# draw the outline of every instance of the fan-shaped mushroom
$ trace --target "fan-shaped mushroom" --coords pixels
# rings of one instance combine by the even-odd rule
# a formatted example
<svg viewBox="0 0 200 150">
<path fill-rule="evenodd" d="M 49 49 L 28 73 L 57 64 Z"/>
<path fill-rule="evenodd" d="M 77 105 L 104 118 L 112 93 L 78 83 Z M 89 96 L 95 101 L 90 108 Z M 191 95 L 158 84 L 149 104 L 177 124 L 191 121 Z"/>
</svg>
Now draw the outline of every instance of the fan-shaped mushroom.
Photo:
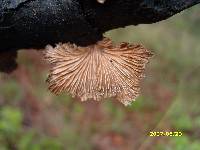
<svg viewBox="0 0 200 150">
<path fill-rule="evenodd" d="M 46 60 L 50 63 L 52 67 L 50 71 L 50 74 L 47 80 L 49 85 L 49 89 L 54 93 L 58 94 L 64 91 L 71 93 L 73 97 L 79 97 L 83 102 L 89 99 L 93 99 L 98 101 L 107 98 L 113 97 L 119 100 L 125 105 L 129 104 L 138 96 L 140 88 L 140 80 L 144 77 L 144 73 L 145 65 L 148 63 L 149 59 L 153 54 L 141 45 L 130 45 L 127 43 L 122 43 L 114 47 L 112 43 L 108 38 L 104 38 L 104 39 L 96 44 L 85 47 L 76 46 L 76 45 L 68 43 L 63 44 L 59 44 L 54 48 L 51 46 L 47 46 L 45 56 Z"/>
</svg>

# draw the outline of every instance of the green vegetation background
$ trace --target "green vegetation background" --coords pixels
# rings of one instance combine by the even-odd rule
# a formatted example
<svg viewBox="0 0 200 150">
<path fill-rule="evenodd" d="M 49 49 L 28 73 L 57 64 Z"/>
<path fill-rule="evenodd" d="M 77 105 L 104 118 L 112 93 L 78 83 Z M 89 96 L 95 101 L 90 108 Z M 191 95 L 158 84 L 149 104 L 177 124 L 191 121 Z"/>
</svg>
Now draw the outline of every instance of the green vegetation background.
<svg viewBox="0 0 200 150">
<path fill-rule="evenodd" d="M 20 66 L 14 73 L 8 76 L 1 74 L 0 77 L 0 150 L 97 150 L 165 150 L 200 150 L 200 7 L 197 6 L 193 8 L 173 17 L 169 20 L 151 25 L 141 25 L 136 27 L 132 26 L 112 31 L 105 34 L 117 42 L 126 41 L 132 43 L 141 43 L 154 52 L 155 56 L 151 59 L 151 63 L 147 66 L 146 77 L 142 84 L 142 94 L 131 106 L 126 107 L 114 100 L 107 100 L 99 103 L 93 101 L 82 103 L 77 100 L 72 99 L 67 95 L 63 95 L 56 97 L 49 92 L 45 83 L 45 79 L 47 74 L 47 67 L 42 59 L 41 53 L 34 51 L 21 51 L 18 59 Z M 180 137 L 149 137 L 149 131 L 181 131 L 184 135 Z"/>
</svg>

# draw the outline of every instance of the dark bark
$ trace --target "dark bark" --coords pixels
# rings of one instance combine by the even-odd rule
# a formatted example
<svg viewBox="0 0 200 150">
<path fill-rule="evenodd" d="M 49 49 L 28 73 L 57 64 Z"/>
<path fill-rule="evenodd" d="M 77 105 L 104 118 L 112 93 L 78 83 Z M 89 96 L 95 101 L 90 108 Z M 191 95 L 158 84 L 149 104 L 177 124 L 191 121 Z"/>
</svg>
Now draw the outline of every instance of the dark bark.
<svg viewBox="0 0 200 150">
<path fill-rule="evenodd" d="M 0 72 L 9 73 L 10 73 L 17 68 L 17 64 L 16 60 L 17 56 L 17 51 L 10 51 L 8 52 L 1 52 L 0 55 Z"/>
<path fill-rule="evenodd" d="M 70 41 L 79 45 L 86 45 L 91 44 L 101 39 L 104 32 L 111 29 L 131 25 L 153 23 L 167 18 L 183 10 L 200 2 L 200 0 L 108 0 L 103 4 L 98 3 L 97 0 L 0 0 L 0 51 L 15 50 L 23 48 L 42 48 L 48 44 L 53 44 L 59 42 L 66 42 Z"/>
<path fill-rule="evenodd" d="M 104 32 L 114 28 L 123 27 L 128 25 L 147 24 L 157 22 L 168 18 L 180 12 L 181 11 L 194 5 L 200 3 L 200 0 L 108 0 L 103 4 L 98 3 L 97 0 L 0 0 L 0 56 L 3 57 L 2 52 L 16 51 L 16 50 L 24 48 L 44 48 L 45 45 L 50 44 L 54 44 L 60 42 L 71 42 L 80 45 L 86 45 L 94 43 L 102 38 Z"/>
</svg>

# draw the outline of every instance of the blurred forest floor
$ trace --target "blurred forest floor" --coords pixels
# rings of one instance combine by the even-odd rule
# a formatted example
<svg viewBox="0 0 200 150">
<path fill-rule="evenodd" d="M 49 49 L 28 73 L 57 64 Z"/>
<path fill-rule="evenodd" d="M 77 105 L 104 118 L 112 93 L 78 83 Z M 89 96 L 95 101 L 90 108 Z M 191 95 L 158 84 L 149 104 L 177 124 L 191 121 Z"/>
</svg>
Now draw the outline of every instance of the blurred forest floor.
<svg viewBox="0 0 200 150">
<path fill-rule="evenodd" d="M 33 51 L 20 51 L 18 59 L 19 65 L 18 69 L 10 75 L 0 74 L 0 150 L 200 150 L 200 7 L 197 6 L 165 21 L 151 25 L 141 25 L 136 27 L 132 26 L 116 30 L 106 33 L 106 36 L 111 37 L 115 43 L 125 41 L 132 43 L 140 43 L 153 51 L 155 55 L 147 66 L 146 77 L 143 81 L 141 94 L 131 106 L 125 107 L 116 100 L 107 100 L 100 102 L 89 101 L 83 103 L 77 100 L 73 99 L 68 95 L 55 96 L 48 91 L 45 82 L 48 71 L 48 67 L 43 60 L 41 52 Z M 181 131 L 184 136 L 176 137 L 149 137 L 149 131 Z"/>
</svg>

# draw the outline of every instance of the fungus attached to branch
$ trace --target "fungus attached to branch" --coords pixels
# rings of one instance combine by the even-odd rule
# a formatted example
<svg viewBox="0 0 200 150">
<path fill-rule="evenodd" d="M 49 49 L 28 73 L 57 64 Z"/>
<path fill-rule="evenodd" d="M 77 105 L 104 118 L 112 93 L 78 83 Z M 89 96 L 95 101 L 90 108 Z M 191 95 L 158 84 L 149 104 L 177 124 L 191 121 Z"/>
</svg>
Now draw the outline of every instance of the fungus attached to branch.
<svg viewBox="0 0 200 150">
<path fill-rule="evenodd" d="M 96 100 L 98 101 L 107 98 L 115 98 L 121 102 L 125 105 L 129 104 L 138 96 L 140 89 L 140 82 L 144 75 L 145 66 L 149 61 L 149 59 L 152 55 L 152 53 L 140 45 L 130 45 L 126 43 L 122 43 L 117 46 L 113 46 L 112 42 L 108 38 L 104 38 L 103 40 L 93 45 L 85 47 L 80 47 L 73 44 L 67 43 L 63 44 L 59 44 L 54 48 L 51 46 L 47 46 L 45 53 L 45 58 L 51 65 L 50 75 L 47 80 L 50 89 L 53 93 L 58 94 L 65 91 L 70 93 L 74 97 L 79 97 L 83 101 L 90 99 Z"/>
</svg>

